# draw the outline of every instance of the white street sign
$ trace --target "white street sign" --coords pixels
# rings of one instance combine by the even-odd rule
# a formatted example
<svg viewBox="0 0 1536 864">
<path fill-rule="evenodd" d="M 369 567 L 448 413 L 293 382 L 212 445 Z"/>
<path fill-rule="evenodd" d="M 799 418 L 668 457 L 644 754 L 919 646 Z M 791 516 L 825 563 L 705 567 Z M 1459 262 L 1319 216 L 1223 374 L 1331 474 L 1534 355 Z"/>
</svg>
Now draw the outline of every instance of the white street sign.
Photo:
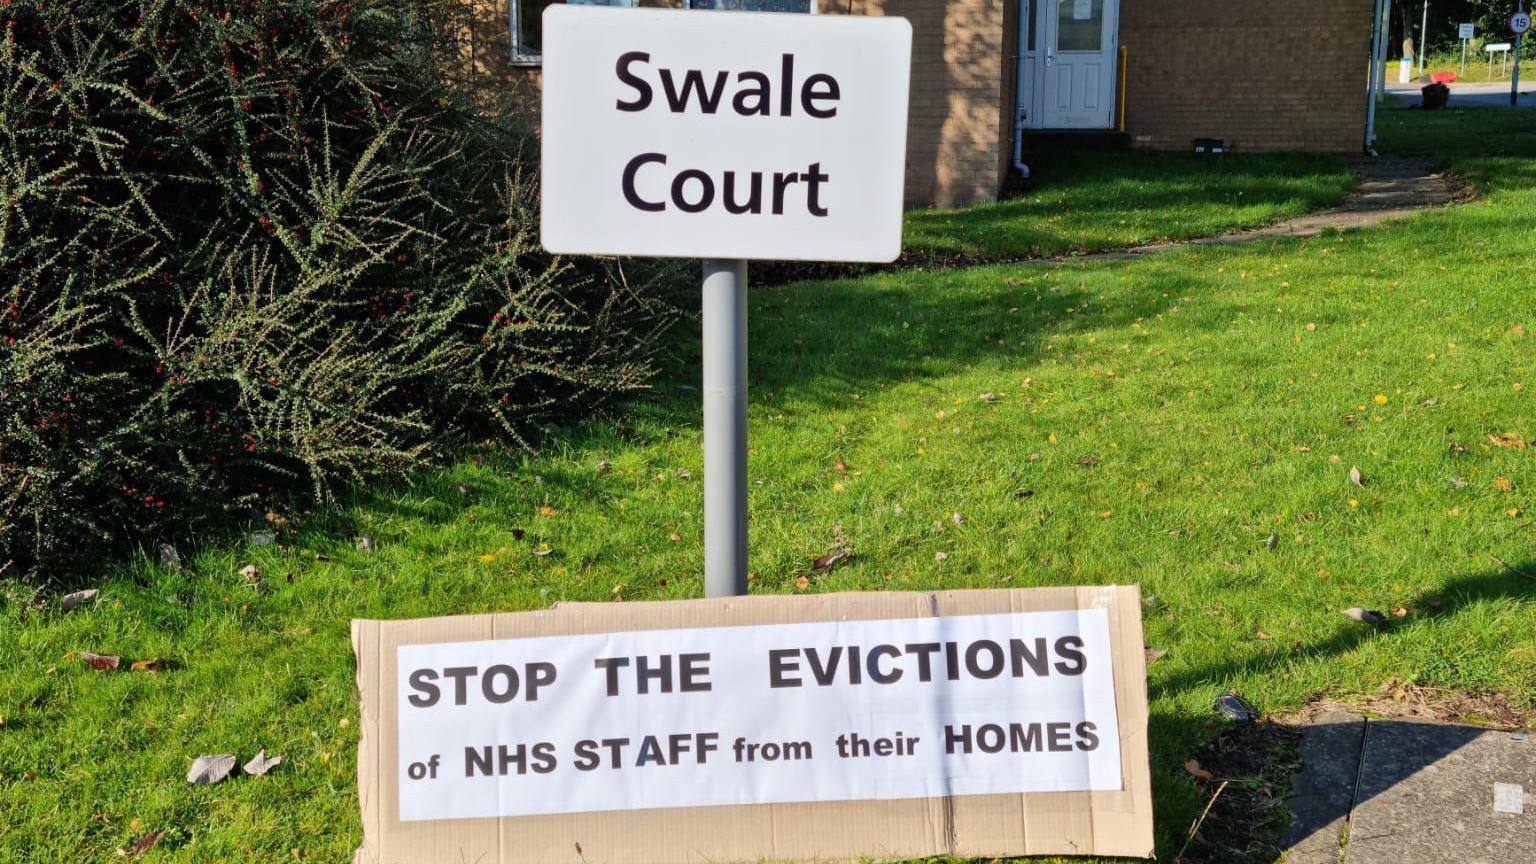
<svg viewBox="0 0 1536 864">
<path fill-rule="evenodd" d="M 543 17 L 542 184 L 542 244 L 551 253 L 671 257 L 886 262 L 900 253 L 912 28 L 905 19 L 652 9 L 551 4 Z"/>
<path fill-rule="evenodd" d="M 1511 33 L 1518 35 L 1522 35 L 1530 30 L 1532 26 L 1532 17 L 1530 13 L 1521 11 L 1514 14 L 1510 20 L 1510 27 Z"/>
<path fill-rule="evenodd" d="M 1475 38 L 1475 25 L 1472 23 L 1460 23 L 1458 27 L 1458 38 L 1462 40 L 1470 40 Z"/>
</svg>

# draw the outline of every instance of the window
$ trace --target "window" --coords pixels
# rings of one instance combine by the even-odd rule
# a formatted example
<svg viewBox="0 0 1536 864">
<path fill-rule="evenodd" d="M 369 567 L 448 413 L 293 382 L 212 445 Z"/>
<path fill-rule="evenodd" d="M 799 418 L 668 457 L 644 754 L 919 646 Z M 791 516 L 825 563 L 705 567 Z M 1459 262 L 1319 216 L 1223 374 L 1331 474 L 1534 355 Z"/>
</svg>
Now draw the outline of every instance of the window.
<svg viewBox="0 0 1536 864">
<path fill-rule="evenodd" d="M 689 8 L 741 11 L 753 11 L 799 13 L 810 14 L 813 10 L 813 0 L 689 0 Z"/>
<path fill-rule="evenodd" d="M 510 13 L 510 32 L 513 63 L 535 63 L 539 61 L 542 53 L 542 15 L 545 8 L 561 0 L 509 0 Z M 634 0 L 567 0 L 572 4 L 629 7 L 636 5 Z"/>
</svg>

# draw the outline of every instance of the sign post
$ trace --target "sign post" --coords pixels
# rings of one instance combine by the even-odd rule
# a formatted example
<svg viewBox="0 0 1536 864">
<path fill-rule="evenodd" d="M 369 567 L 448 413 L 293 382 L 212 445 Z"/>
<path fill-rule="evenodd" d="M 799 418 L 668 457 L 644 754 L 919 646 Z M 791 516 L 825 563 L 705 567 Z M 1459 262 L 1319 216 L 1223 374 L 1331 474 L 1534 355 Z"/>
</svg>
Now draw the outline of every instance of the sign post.
<svg viewBox="0 0 1536 864">
<path fill-rule="evenodd" d="M 556 4 L 544 12 L 541 243 L 551 253 L 704 258 L 702 288 L 704 440 L 705 582 L 708 597 L 743 595 L 747 589 L 747 260 L 890 262 L 900 254 L 912 29 L 905 19 L 734 12 L 730 14 Z"/>
<path fill-rule="evenodd" d="M 1515 36 L 1514 49 L 1514 59 L 1512 71 L 1510 103 L 1512 107 L 1518 107 L 1521 51 L 1525 34 L 1532 28 L 1532 15 L 1522 8 L 1510 18 L 1510 29 Z"/>
<path fill-rule="evenodd" d="M 1464 78 L 1466 74 L 1466 62 L 1469 42 L 1475 38 L 1475 27 L 1474 23 L 1464 22 L 1458 25 L 1458 36 L 1462 44 L 1462 51 L 1460 71 L 1460 77 Z"/>
<path fill-rule="evenodd" d="M 710 259 L 703 261 L 702 340 L 704 439 L 705 590 L 706 597 L 743 596 L 748 591 L 747 570 L 747 261 L 740 259 Z"/>
</svg>

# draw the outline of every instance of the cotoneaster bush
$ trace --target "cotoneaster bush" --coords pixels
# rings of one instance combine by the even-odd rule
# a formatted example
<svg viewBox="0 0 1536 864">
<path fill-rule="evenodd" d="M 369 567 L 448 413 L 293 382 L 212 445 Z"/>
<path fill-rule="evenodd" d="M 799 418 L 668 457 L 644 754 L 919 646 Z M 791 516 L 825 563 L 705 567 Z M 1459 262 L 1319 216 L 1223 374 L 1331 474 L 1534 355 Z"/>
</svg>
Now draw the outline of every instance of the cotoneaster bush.
<svg viewBox="0 0 1536 864">
<path fill-rule="evenodd" d="M 168 2 L 0 0 L 0 571 L 66 579 L 81 560 L 125 544 L 166 539 L 297 496 L 315 500 L 342 483 L 410 468 L 449 445 L 472 441 L 519 447 L 540 424 L 646 385 L 660 331 L 672 317 L 665 271 L 616 262 L 554 260 L 537 248 L 535 168 L 525 130 L 475 113 L 439 69 L 452 60 L 432 38 L 445 11 L 432 0 L 179 0 Z"/>
</svg>

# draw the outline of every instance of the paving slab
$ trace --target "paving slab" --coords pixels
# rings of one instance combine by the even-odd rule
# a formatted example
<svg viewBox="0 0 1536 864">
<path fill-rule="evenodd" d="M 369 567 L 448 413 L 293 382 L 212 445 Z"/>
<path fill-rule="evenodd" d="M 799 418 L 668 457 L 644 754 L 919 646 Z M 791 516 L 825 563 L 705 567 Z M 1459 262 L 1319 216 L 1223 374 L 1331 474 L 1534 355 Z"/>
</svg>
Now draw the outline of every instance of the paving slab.
<svg viewBox="0 0 1536 864">
<path fill-rule="evenodd" d="M 1293 776 L 1291 795 L 1285 800 L 1291 815 L 1291 822 L 1284 836 L 1285 864 L 1337 864 L 1349 822 L 1367 723 L 1362 715 L 1338 710 L 1320 715 L 1305 729 L 1297 754 L 1303 768 Z"/>
<path fill-rule="evenodd" d="M 1340 860 L 1345 864 L 1507 864 L 1536 861 L 1536 806 L 1525 803 L 1536 797 L 1536 744 L 1531 735 L 1456 725 L 1394 720 L 1368 720 L 1366 724 L 1347 842 Z"/>
</svg>

